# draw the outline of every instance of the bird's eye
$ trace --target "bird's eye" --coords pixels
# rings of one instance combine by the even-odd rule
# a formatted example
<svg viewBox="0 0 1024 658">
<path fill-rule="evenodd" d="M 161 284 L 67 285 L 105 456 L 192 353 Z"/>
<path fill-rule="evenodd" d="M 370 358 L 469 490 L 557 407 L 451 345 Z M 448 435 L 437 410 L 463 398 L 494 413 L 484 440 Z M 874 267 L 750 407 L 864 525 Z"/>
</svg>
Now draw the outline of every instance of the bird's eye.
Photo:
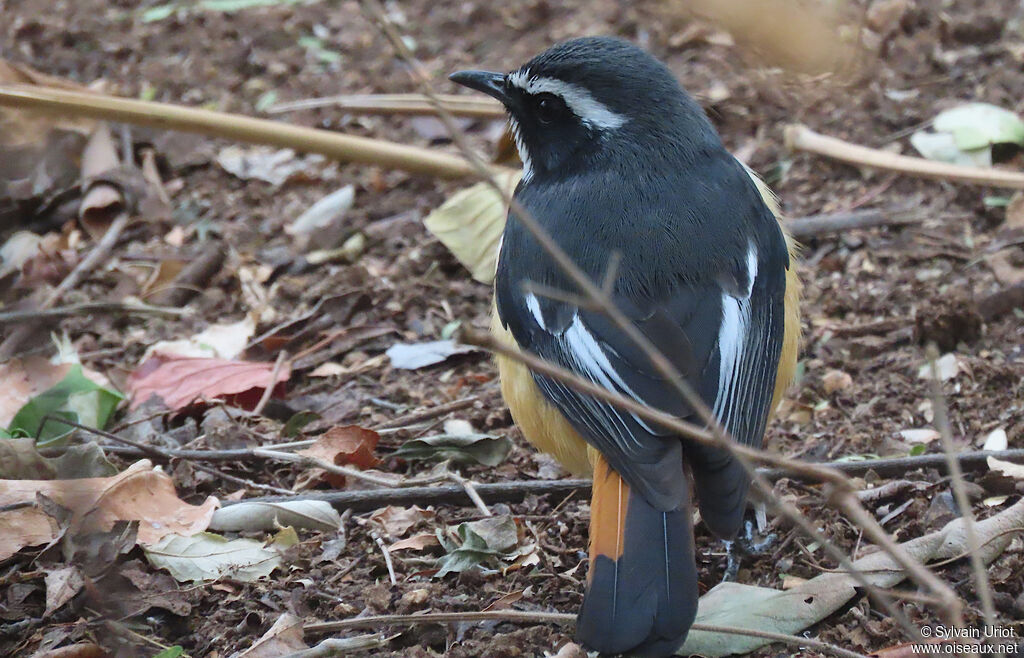
<svg viewBox="0 0 1024 658">
<path fill-rule="evenodd" d="M 535 114 L 538 120 L 542 123 L 550 123 L 560 115 L 563 103 L 558 97 L 552 94 L 540 94 L 535 101 Z"/>
</svg>

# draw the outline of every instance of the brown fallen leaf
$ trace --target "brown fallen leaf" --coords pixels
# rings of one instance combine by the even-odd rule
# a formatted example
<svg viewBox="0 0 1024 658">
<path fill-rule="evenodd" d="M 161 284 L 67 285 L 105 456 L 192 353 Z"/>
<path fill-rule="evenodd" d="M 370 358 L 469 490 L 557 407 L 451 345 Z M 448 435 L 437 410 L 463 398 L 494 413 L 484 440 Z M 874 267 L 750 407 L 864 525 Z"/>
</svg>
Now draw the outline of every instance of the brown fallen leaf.
<svg viewBox="0 0 1024 658">
<path fill-rule="evenodd" d="M 179 410 L 201 399 L 222 399 L 230 405 L 252 410 L 258 402 L 263 391 L 269 385 L 275 364 L 267 362 L 249 362 L 210 358 L 195 358 L 159 353 L 154 354 L 132 373 L 128 380 L 128 387 L 131 397 L 130 409 L 134 409 L 152 397 L 157 397 L 170 409 Z M 275 381 L 275 395 L 283 394 L 283 384 L 290 378 L 290 366 L 286 363 L 280 368 Z"/>
<path fill-rule="evenodd" d="M 380 438 L 376 432 L 355 425 L 333 427 L 317 438 L 313 445 L 297 454 L 323 460 L 336 465 L 353 465 L 362 469 L 371 468 L 380 462 L 373 453 Z M 314 485 L 324 479 L 337 489 L 345 486 L 345 479 L 343 475 L 326 473 L 321 469 L 311 469 L 300 475 L 296 483 L 296 489 L 304 489 Z"/>
<path fill-rule="evenodd" d="M 232 658 L 275 658 L 308 649 L 303 639 L 303 619 L 289 613 L 284 613 L 279 617 L 268 631 L 254 644 L 249 648 L 239 653 L 234 654 Z"/>
<path fill-rule="evenodd" d="M 421 533 L 396 542 L 389 546 L 389 551 L 402 550 L 407 549 L 421 551 L 434 546 L 440 546 L 440 542 L 434 533 Z"/>
<path fill-rule="evenodd" d="M 154 544 L 167 534 L 191 535 L 205 530 L 219 502 L 215 497 L 208 497 L 201 506 L 193 506 L 178 498 L 171 478 L 161 470 L 156 470 L 148 460 L 140 460 L 121 473 L 108 478 L 85 478 L 69 480 L 0 480 L 0 506 L 35 502 L 37 494 L 41 494 L 73 512 L 69 530 L 75 534 L 110 530 L 117 521 L 139 521 L 138 542 L 145 545 Z M 44 543 L 53 537 L 52 533 L 45 539 L 24 546 Z M 0 515 L 1 524 L 5 515 Z"/>
<path fill-rule="evenodd" d="M 381 526 L 386 534 L 392 538 L 398 538 L 404 536 L 414 526 L 422 521 L 429 521 L 435 517 L 435 512 L 431 510 L 425 510 L 417 506 L 408 507 L 394 506 L 389 506 L 376 510 L 370 517 L 370 521 Z"/>
<path fill-rule="evenodd" d="M 38 507 L 29 506 L 0 512 L 0 563 L 12 556 L 23 548 L 46 544 L 59 537 L 59 529 L 55 520 Z"/>
<path fill-rule="evenodd" d="M 84 578 L 78 566 L 68 566 L 58 569 L 48 570 L 45 576 L 46 594 L 46 607 L 43 616 L 44 618 L 49 616 L 70 600 L 81 590 L 85 583 Z"/>
<path fill-rule="evenodd" d="M 108 658 L 110 655 L 107 651 L 98 645 L 91 642 L 83 642 L 33 654 L 33 658 Z"/>
<path fill-rule="evenodd" d="M 79 208 L 79 221 L 82 227 L 94 241 L 101 239 L 116 216 L 125 210 L 125 201 L 122 190 L 104 177 L 120 168 L 120 161 L 107 123 L 101 122 L 92 133 L 82 155 L 82 170 L 81 175 L 84 182 L 84 192 Z"/>
<path fill-rule="evenodd" d="M 0 145 L 9 148 L 24 147 L 37 145 L 46 140 L 49 133 L 55 129 L 62 131 L 88 134 L 96 123 L 91 120 L 72 118 L 68 115 L 50 115 L 38 112 L 1 108 L 0 113 Z M 86 88 L 67 80 L 42 73 L 28 66 L 0 59 L 0 84 L 38 85 L 61 88 L 76 91 L 85 91 Z"/>
<path fill-rule="evenodd" d="M 70 363 L 54 364 L 44 357 L 29 357 L 24 359 L 14 359 L 0 365 L 0 380 L 4 383 L 3 390 L 0 394 L 0 427 L 8 427 L 17 412 L 32 398 L 56 385 L 66 376 L 72 367 Z"/>
</svg>

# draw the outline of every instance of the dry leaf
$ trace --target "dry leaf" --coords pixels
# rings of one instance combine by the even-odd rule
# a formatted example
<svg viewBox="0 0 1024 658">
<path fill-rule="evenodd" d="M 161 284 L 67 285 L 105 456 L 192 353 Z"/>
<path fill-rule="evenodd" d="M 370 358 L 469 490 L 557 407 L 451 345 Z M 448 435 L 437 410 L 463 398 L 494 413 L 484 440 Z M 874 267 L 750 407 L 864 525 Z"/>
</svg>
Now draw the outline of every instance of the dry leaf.
<svg viewBox="0 0 1024 658">
<path fill-rule="evenodd" d="M 1008 438 L 1004 428 L 996 428 L 989 433 L 986 437 L 983 444 L 982 449 L 988 451 L 1000 451 L 1008 449 Z"/>
<path fill-rule="evenodd" d="M 274 363 L 233 361 L 213 358 L 192 358 L 156 353 L 142 364 L 128 379 L 128 386 L 131 396 L 130 408 L 134 409 L 152 397 L 158 397 L 169 409 L 179 410 L 201 399 L 222 399 L 234 406 L 249 409 L 253 408 L 270 382 L 274 367 Z M 280 369 L 275 380 L 275 394 L 282 394 L 282 385 L 290 378 L 290 367 L 286 362 Z"/>
<path fill-rule="evenodd" d="M 45 576 L 46 594 L 46 606 L 43 617 L 47 617 L 73 598 L 84 586 L 84 577 L 76 565 L 47 571 Z"/>
<path fill-rule="evenodd" d="M 402 550 L 407 549 L 419 551 L 436 546 L 440 546 L 440 542 L 434 533 L 421 533 L 393 543 L 389 548 L 390 551 Z"/>
<path fill-rule="evenodd" d="M 353 465 L 362 469 L 371 468 L 379 462 L 373 452 L 380 438 L 376 432 L 355 425 L 347 426 L 333 427 L 317 438 L 313 445 L 306 449 L 297 451 L 298 454 L 322 460 L 337 465 Z M 301 475 L 296 485 L 297 488 L 307 488 L 324 478 L 335 488 L 344 488 L 345 480 L 344 476 L 336 474 L 327 474 L 321 469 L 311 469 Z"/>
<path fill-rule="evenodd" d="M 186 339 L 170 341 L 161 341 L 151 346 L 147 351 L 143 359 L 145 361 L 156 353 L 185 357 L 194 357 L 215 358 L 231 360 L 237 358 L 243 352 L 255 333 L 256 325 L 255 319 L 249 315 L 237 322 L 211 325 L 202 331 Z"/>
<path fill-rule="evenodd" d="M 380 525 L 390 538 L 398 538 L 404 536 L 414 526 L 422 521 L 431 521 L 435 516 L 435 512 L 431 510 L 425 510 L 417 506 L 407 507 L 392 506 L 388 506 L 377 510 L 370 516 L 370 521 Z"/>
<path fill-rule="evenodd" d="M 47 544 L 56 539 L 59 535 L 60 530 L 55 520 L 38 507 L 33 505 L 16 509 L 12 509 L 0 512 L 0 563 L 15 554 L 23 548 Z"/>
<path fill-rule="evenodd" d="M 162 471 L 155 469 L 148 460 L 140 460 L 120 474 L 106 478 L 86 478 L 67 480 L 0 480 L 0 506 L 22 503 L 34 503 L 38 494 L 42 494 L 72 512 L 71 528 L 74 533 L 109 531 L 117 521 L 139 521 L 138 541 L 143 544 L 152 544 L 164 536 L 173 533 L 189 535 L 202 531 L 207 527 L 218 502 L 216 498 L 210 497 L 200 506 L 190 505 L 179 499 L 169 476 Z"/>
<path fill-rule="evenodd" d="M 235 654 L 230 658 L 276 658 L 308 649 L 303 639 L 303 619 L 289 613 L 284 613 L 279 617 L 268 631 L 254 644 L 247 650 Z"/>
<path fill-rule="evenodd" d="M 245 180 L 256 179 L 271 183 L 276 187 L 288 182 L 316 181 L 334 178 L 337 173 L 337 164 L 320 155 L 299 156 L 292 149 L 278 149 L 267 146 L 259 146 L 247 147 L 232 145 L 220 150 L 216 159 L 218 164 L 226 171 L 238 178 Z"/>
<path fill-rule="evenodd" d="M 13 359 L 0 365 L 0 381 L 3 385 L 0 395 L 0 427 L 6 428 L 20 409 L 31 399 L 53 387 L 65 378 L 72 367 L 71 363 L 52 364 L 48 359 L 41 357 L 29 357 L 24 359 Z"/>
<path fill-rule="evenodd" d="M 990 469 L 998 472 L 1004 475 L 1015 479 L 1024 481 L 1024 465 L 997 459 L 993 457 L 988 457 L 986 461 Z"/>
<path fill-rule="evenodd" d="M 306 528 L 326 532 L 339 530 L 341 523 L 340 515 L 328 502 L 320 500 L 297 500 L 272 503 L 264 502 L 242 502 L 219 509 L 214 513 L 209 526 L 212 530 L 237 532 L 241 531 L 270 530 L 285 526 L 290 526 L 302 529 Z"/>
<path fill-rule="evenodd" d="M 900 431 L 901 438 L 910 443 L 921 444 L 927 444 L 939 438 L 940 434 L 936 430 L 929 428 L 922 428 L 918 429 L 909 429 Z"/>
<path fill-rule="evenodd" d="M 34 111 L 0 108 L 0 143 L 5 149 L 40 145 L 47 140 L 51 132 L 61 131 L 87 134 L 92 131 L 95 122 L 91 120 L 75 119 L 66 114 L 51 114 Z M 16 84 L 49 86 L 84 92 L 85 88 L 69 81 L 42 73 L 22 64 L 16 64 L 7 60 L 0 59 L 0 84 Z"/>
<path fill-rule="evenodd" d="M 492 283 L 495 272 L 498 247 L 507 216 L 507 207 L 501 196 L 486 182 L 481 182 L 457 192 L 423 220 L 426 228 L 440 240 L 471 273 L 474 279 L 483 283 Z M 499 183 L 511 193 L 521 177 L 521 170 L 498 173 Z"/>
<path fill-rule="evenodd" d="M 92 133 L 82 155 L 82 178 L 85 182 L 85 188 L 79 208 L 79 221 L 82 227 L 95 242 L 101 239 L 117 215 L 125 211 L 126 206 L 121 188 L 100 178 L 120 167 L 120 161 L 107 123 L 101 122 Z"/>
</svg>

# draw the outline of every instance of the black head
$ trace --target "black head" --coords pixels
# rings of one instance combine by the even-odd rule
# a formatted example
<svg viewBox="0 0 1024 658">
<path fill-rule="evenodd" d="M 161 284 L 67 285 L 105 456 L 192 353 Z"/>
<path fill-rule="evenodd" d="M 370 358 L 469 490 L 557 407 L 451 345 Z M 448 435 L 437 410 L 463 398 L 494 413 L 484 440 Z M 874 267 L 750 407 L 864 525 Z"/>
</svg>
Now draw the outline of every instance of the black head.
<svg viewBox="0 0 1024 658">
<path fill-rule="evenodd" d="M 580 167 L 620 166 L 636 167 L 636 160 L 663 165 L 695 149 L 720 143 L 700 107 L 684 92 L 670 71 L 652 56 L 626 41 L 604 37 L 586 37 L 563 42 L 538 55 L 517 70 L 506 74 L 469 70 L 452 74 L 450 80 L 487 94 L 501 101 L 509 112 L 512 131 L 524 165 L 524 178 L 568 175 Z"/>
</svg>

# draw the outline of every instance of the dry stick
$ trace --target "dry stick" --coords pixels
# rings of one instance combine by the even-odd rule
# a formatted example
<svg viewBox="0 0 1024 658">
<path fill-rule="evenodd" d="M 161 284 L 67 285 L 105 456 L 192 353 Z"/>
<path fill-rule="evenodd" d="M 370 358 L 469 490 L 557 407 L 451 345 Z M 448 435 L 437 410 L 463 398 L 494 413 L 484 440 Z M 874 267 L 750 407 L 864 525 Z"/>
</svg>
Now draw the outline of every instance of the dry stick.
<svg viewBox="0 0 1024 658">
<path fill-rule="evenodd" d="M 479 511 L 486 517 L 491 517 L 492 514 L 477 491 L 476 486 L 472 481 L 455 472 L 447 472 L 447 478 L 463 487 L 467 495 L 472 501 Z"/>
<path fill-rule="evenodd" d="M 807 216 L 788 220 L 785 224 L 794 238 L 804 240 L 825 234 L 834 233 L 857 229 L 916 223 L 923 219 L 923 215 L 903 209 L 868 209 L 856 211 Z"/>
<path fill-rule="evenodd" d="M 165 130 L 178 130 L 250 143 L 264 144 L 321 154 L 338 160 L 390 167 L 442 178 L 462 178 L 476 175 L 479 170 L 459 156 L 433 150 L 386 141 L 291 125 L 281 122 L 154 102 L 120 98 L 91 93 L 23 85 L 0 85 L 0 105 L 22 109 L 32 109 L 154 127 Z"/>
<path fill-rule="evenodd" d="M 269 376 L 269 382 L 265 389 L 252 413 L 255 417 L 261 415 L 266 405 L 269 401 L 277 384 L 277 380 L 281 369 L 287 357 L 287 350 L 281 350 L 276 359 L 273 367 Z"/>
<path fill-rule="evenodd" d="M 882 478 L 904 475 L 909 470 L 933 468 L 944 474 L 948 472 L 947 458 L 943 453 L 911 456 L 883 458 L 858 461 L 840 461 L 816 463 L 816 465 L 836 470 L 848 476 L 859 477 L 871 471 Z M 240 448 L 215 450 L 191 449 L 164 449 L 167 458 L 214 462 L 227 461 L 247 461 L 273 459 L 273 456 L 253 453 L 259 448 Z M 987 469 L 987 457 L 1024 464 L 1024 449 L 1011 449 L 1000 451 L 974 451 L 959 453 L 955 455 L 962 468 L 972 470 Z M 802 481 L 821 481 L 817 471 L 809 473 L 796 473 L 790 468 L 759 468 L 758 472 L 771 481 L 786 477 Z M 107 444 L 102 446 L 108 452 L 126 457 L 149 456 L 139 448 Z M 313 444 L 316 440 L 304 440 L 271 446 L 276 450 L 306 447 Z M 44 449 L 41 454 L 48 457 L 62 455 L 65 449 Z"/>
<path fill-rule="evenodd" d="M 433 115 L 437 113 L 436 107 L 422 94 L 368 94 L 366 95 L 341 95 L 278 103 L 266 109 L 266 113 L 274 114 L 327 107 L 342 109 L 349 113 L 359 113 L 393 115 Z M 477 118 L 504 119 L 506 114 L 500 103 L 489 98 L 476 98 L 452 94 L 442 94 L 437 97 L 448 112 L 455 116 Z"/>
<path fill-rule="evenodd" d="M 392 585 L 397 585 L 397 581 L 393 561 L 389 550 L 378 533 L 372 530 L 371 535 L 377 545 L 383 554 L 386 566 L 389 574 L 389 578 Z"/>
<path fill-rule="evenodd" d="M 896 172 L 918 177 L 959 182 L 978 185 L 1018 189 L 1024 189 L 1024 174 L 990 168 L 963 166 L 895 154 L 854 144 L 814 132 L 804 125 L 786 126 L 784 137 L 787 149 L 806 151 L 855 165 Z"/>
<path fill-rule="evenodd" d="M 303 625 L 303 632 L 311 634 L 332 633 L 357 628 L 428 623 L 460 623 L 480 621 L 499 621 L 525 623 L 552 623 L 570 625 L 577 619 L 575 614 L 509 610 L 500 611 L 456 612 L 371 616 L 328 622 L 316 622 Z M 693 624 L 690 630 L 764 638 L 795 646 L 816 648 L 844 658 L 866 658 L 863 655 L 820 640 L 790 635 L 736 627 L 700 624 Z"/>
<path fill-rule="evenodd" d="M 667 358 L 621 311 L 604 292 L 554 241 L 544 227 L 503 188 L 476 154 L 469 147 L 451 116 L 439 104 L 431 89 L 430 80 L 378 3 L 373 0 L 361 0 L 361 6 L 372 15 L 398 55 L 409 65 L 409 70 L 425 95 L 438 107 L 439 117 L 449 131 L 454 142 L 472 166 L 476 167 L 487 183 L 508 202 L 511 210 L 559 267 L 590 299 L 599 304 L 602 310 L 627 337 L 641 349 L 660 375 L 666 379 L 713 432 L 715 445 L 728 451 L 750 476 L 754 485 L 774 507 L 820 543 L 826 551 L 852 572 L 855 579 L 893 615 L 908 634 L 913 636 L 915 631 L 904 615 L 894 607 L 891 600 L 860 575 L 843 552 L 819 532 L 792 503 L 771 499 L 769 483 L 757 474 L 748 456 L 726 433 L 702 399 Z M 907 554 L 863 508 L 852 494 L 851 484 L 839 474 L 832 471 L 826 479 L 836 486 L 835 500 L 845 508 L 859 508 L 859 517 L 866 520 L 865 532 L 919 583 L 940 596 L 947 604 L 951 622 L 961 626 L 961 605 L 954 592 L 943 582 Z"/>
<path fill-rule="evenodd" d="M 170 460 L 174 458 L 166 449 L 139 443 L 102 430 L 96 429 L 62 417 L 51 414 L 45 415 L 37 433 L 36 440 L 47 422 L 55 422 L 76 428 L 82 431 L 104 437 L 137 449 L 145 456 Z M 227 480 L 233 481 L 242 485 L 286 495 L 293 492 L 268 485 L 260 484 L 232 476 L 214 468 L 197 463 L 193 463 L 195 467 Z"/>
<path fill-rule="evenodd" d="M 40 305 L 40 309 L 48 309 L 53 307 L 65 293 L 74 288 L 87 274 L 93 270 L 105 259 L 116 244 L 129 222 L 129 217 L 125 212 L 115 218 L 101 239 L 90 252 L 62 281 L 46 298 Z M 35 332 L 35 327 L 29 322 L 16 328 L 0 346 L 0 362 L 10 359 L 23 341 Z"/>
<path fill-rule="evenodd" d="M 261 448 L 256 448 L 251 450 L 254 455 L 278 461 L 295 463 L 307 468 L 318 468 L 331 473 L 364 481 L 384 487 L 395 487 L 399 481 L 395 478 L 381 475 L 351 467 L 333 464 L 325 460 L 304 455 Z"/>
<path fill-rule="evenodd" d="M 954 497 L 964 520 L 965 535 L 978 596 L 981 603 L 986 625 L 993 628 L 995 621 L 995 612 L 990 584 L 985 564 L 980 554 L 977 532 L 975 526 L 976 520 L 970 500 L 967 494 L 962 470 L 955 456 L 956 449 L 954 445 L 948 415 L 948 409 L 941 388 L 941 382 L 937 362 L 939 357 L 938 350 L 934 343 L 930 343 L 926 349 L 930 370 L 930 385 L 935 425 L 939 432 L 943 450 L 947 459 Z"/>
<path fill-rule="evenodd" d="M 471 396 L 421 410 L 415 411 L 395 417 L 372 429 L 376 430 L 396 428 L 419 423 L 427 420 L 431 420 L 443 415 L 470 407 L 481 398 L 477 396 Z"/>
<path fill-rule="evenodd" d="M 86 315 L 96 313 L 140 315 L 154 315 L 170 317 L 180 317 L 188 313 L 187 309 L 179 308 L 169 308 L 137 303 L 99 302 L 89 302 L 44 309 L 20 310 L 0 312 L 0 325 L 51 319 L 57 319 L 77 315 Z"/>
<path fill-rule="evenodd" d="M 327 502 L 338 509 L 350 509 L 355 512 L 374 510 L 386 505 L 466 504 L 468 495 L 464 486 L 452 485 L 414 486 L 392 488 L 334 491 L 307 491 L 298 496 L 272 496 L 248 498 L 243 501 L 221 501 L 224 507 L 241 502 L 275 503 L 290 500 L 310 500 Z M 476 483 L 474 487 L 481 499 L 494 503 L 503 502 L 511 503 L 520 502 L 528 495 L 555 495 L 562 496 L 577 492 L 588 493 L 591 489 L 591 481 L 587 479 L 569 479 L 556 481 L 536 480 L 489 483 Z"/>
</svg>

